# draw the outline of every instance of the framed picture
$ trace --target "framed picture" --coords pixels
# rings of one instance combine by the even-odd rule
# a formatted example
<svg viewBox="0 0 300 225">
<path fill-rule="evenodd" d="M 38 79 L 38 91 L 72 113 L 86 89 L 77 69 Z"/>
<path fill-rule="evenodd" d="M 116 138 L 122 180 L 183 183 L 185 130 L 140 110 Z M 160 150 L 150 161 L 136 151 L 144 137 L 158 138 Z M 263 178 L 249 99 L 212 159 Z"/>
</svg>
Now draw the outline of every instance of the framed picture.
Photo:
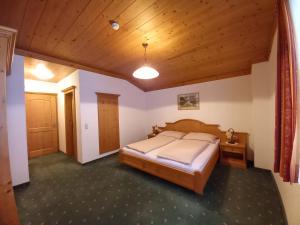
<svg viewBox="0 0 300 225">
<path fill-rule="evenodd" d="M 178 110 L 199 110 L 199 93 L 189 93 L 185 94 L 180 94 L 177 96 Z"/>
</svg>

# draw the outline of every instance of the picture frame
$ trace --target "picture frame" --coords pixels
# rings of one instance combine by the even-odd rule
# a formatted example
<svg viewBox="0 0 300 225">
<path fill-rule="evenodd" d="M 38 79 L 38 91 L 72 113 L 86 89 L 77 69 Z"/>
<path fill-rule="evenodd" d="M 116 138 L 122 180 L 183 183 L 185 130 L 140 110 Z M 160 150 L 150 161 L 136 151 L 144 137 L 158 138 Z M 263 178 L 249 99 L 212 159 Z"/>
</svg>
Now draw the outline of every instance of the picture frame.
<svg viewBox="0 0 300 225">
<path fill-rule="evenodd" d="M 198 92 L 195 92 L 191 93 L 181 94 L 177 95 L 177 100 L 178 110 L 199 110 L 199 94 Z"/>
</svg>

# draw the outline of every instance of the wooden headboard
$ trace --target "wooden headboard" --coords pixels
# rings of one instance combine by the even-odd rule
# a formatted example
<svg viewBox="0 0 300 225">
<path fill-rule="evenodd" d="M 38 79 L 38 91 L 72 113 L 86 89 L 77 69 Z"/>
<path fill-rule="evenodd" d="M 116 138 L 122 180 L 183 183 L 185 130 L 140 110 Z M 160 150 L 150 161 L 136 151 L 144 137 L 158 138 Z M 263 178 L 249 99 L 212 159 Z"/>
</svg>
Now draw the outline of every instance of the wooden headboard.
<svg viewBox="0 0 300 225">
<path fill-rule="evenodd" d="M 225 137 L 223 132 L 219 129 L 219 125 L 213 124 L 206 124 L 200 121 L 191 119 L 182 119 L 172 123 L 167 122 L 165 127 L 159 127 L 162 131 L 171 130 L 183 132 L 187 133 L 190 132 L 200 132 L 213 134 L 220 138 L 222 140 L 224 140 Z"/>
</svg>

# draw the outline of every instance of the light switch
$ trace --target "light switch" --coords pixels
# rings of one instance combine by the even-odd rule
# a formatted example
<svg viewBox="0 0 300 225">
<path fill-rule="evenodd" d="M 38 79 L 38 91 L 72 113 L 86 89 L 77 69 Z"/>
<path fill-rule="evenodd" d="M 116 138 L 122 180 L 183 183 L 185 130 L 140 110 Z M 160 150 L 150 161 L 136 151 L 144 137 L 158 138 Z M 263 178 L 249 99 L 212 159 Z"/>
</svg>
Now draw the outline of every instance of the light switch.
<svg viewBox="0 0 300 225">
<path fill-rule="evenodd" d="M 86 122 L 84 127 L 86 128 L 84 129 L 88 129 L 88 124 Z"/>
</svg>

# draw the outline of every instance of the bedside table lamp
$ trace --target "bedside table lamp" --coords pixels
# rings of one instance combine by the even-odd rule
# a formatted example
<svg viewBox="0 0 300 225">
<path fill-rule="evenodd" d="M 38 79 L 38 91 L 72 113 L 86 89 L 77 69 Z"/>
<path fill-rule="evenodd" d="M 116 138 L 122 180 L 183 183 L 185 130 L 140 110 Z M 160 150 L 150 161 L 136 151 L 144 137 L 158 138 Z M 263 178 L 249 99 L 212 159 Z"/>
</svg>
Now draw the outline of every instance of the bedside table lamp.
<svg viewBox="0 0 300 225">
<path fill-rule="evenodd" d="M 152 127 L 152 133 L 156 135 L 160 133 L 161 131 L 157 125 L 153 126 Z"/>
<path fill-rule="evenodd" d="M 235 144 L 236 139 L 235 132 L 233 128 L 229 128 L 226 133 L 226 136 L 229 144 Z"/>
</svg>

